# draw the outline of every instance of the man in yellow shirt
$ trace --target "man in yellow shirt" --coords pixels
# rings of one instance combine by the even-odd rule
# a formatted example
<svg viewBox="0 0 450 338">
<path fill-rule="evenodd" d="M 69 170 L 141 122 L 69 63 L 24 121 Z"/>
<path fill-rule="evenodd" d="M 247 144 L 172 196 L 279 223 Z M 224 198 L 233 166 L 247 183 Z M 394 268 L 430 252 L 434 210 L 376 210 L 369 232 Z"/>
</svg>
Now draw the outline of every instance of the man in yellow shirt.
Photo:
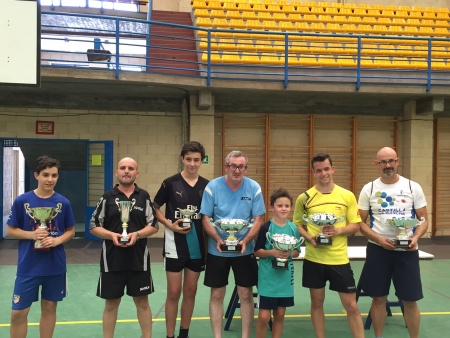
<svg viewBox="0 0 450 338">
<path fill-rule="evenodd" d="M 303 269 L 302 286 L 310 289 L 311 307 L 311 316 L 314 329 L 317 338 L 325 338 L 325 319 L 323 305 L 325 297 L 325 291 L 326 281 L 330 283 L 329 289 L 338 292 L 343 306 L 347 313 L 348 324 L 354 338 L 364 338 L 364 331 L 362 319 L 356 301 L 356 284 L 349 261 L 347 249 L 347 236 L 356 233 L 359 229 L 360 218 L 356 199 L 353 193 L 337 185 L 333 181 L 334 169 L 331 158 L 328 154 L 318 154 L 311 159 L 312 172 L 316 180 L 316 185 L 298 197 L 296 202 L 293 221 L 298 227 L 300 233 L 306 240 L 306 249 Z M 320 245 L 318 238 L 320 232 L 324 237 L 332 239 L 331 245 Z"/>
</svg>

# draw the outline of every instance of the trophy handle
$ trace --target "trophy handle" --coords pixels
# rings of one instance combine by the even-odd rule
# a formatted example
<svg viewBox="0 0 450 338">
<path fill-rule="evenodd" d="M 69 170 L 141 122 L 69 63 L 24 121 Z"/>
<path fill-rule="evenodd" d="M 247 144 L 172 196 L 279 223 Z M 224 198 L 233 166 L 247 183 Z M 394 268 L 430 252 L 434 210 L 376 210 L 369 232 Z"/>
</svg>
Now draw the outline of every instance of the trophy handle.
<svg viewBox="0 0 450 338">
<path fill-rule="evenodd" d="M 300 247 L 302 243 L 303 244 L 305 240 L 305 238 L 304 237 L 300 237 L 297 244 L 296 243 L 295 250 L 296 248 L 299 252 L 300 251 Z"/>
<path fill-rule="evenodd" d="M 62 203 L 57 203 L 57 207 L 52 209 L 52 215 L 51 215 L 49 220 L 51 220 L 55 218 L 62 210 Z"/>
<path fill-rule="evenodd" d="M 30 208 L 29 205 L 30 205 L 29 203 L 25 203 L 24 206 L 25 209 L 28 216 L 34 220 L 36 223 L 37 221 L 34 217 L 33 212 Z"/>
<path fill-rule="evenodd" d="M 271 245 L 274 246 L 274 242 L 272 238 L 272 236 L 270 232 L 267 232 L 266 234 L 266 238 Z"/>
<path fill-rule="evenodd" d="M 308 223 L 309 221 L 310 223 L 310 220 L 306 214 L 303 214 L 302 217 L 304 221 Z"/>
</svg>

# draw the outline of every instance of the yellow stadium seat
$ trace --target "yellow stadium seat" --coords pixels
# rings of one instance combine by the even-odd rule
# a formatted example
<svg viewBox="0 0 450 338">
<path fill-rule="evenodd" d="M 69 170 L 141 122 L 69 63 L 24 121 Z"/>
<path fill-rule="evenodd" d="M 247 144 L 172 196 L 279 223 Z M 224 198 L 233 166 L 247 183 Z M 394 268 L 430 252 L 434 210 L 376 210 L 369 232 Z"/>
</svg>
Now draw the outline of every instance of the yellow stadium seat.
<svg viewBox="0 0 450 338">
<path fill-rule="evenodd" d="M 423 7 L 419 6 L 412 6 L 411 9 L 411 11 L 414 11 L 423 12 Z"/>
<path fill-rule="evenodd" d="M 309 14 L 310 12 L 310 8 L 306 6 L 298 6 L 297 9 L 297 13 L 302 14 Z"/>
<path fill-rule="evenodd" d="M 357 5 L 353 3 L 345 3 L 343 7 L 346 8 L 353 9 L 357 8 Z"/>
<path fill-rule="evenodd" d="M 319 15 L 319 14 L 323 14 L 324 12 L 324 11 L 323 7 L 311 7 L 310 11 L 311 13 Z"/>
<path fill-rule="evenodd" d="M 436 13 L 434 12 L 423 12 L 423 16 L 424 18 L 428 18 L 433 20 L 436 19 Z"/>
<path fill-rule="evenodd" d="M 318 21 L 324 23 L 332 22 L 330 23 L 334 22 L 333 21 L 332 17 L 329 15 L 319 15 L 318 17 Z"/>
<path fill-rule="evenodd" d="M 339 13 L 339 14 L 343 16 L 348 15 L 353 15 L 353 12 L 351 8 L 349 8 L 343 7 L 345 8 L 340 8 Z"/>
<path fill-rule="evenodd" d="M 311 7 L 316 7 L 317 5 L 315 1 L 307 1 L 303 3 L 304 6 Z"/>
<path fill-rule="evenodd" d="M 329 2 L 318 2 L 317 6 L 320 7 L 325 7 L 323 8 L 328 7 L 329 7 L 331 6 Z"/>
<path fill-rule="evenodd" d="M 411 68 L 410 62 L 409 62 L 407 58 L 397 57 L 393 57 L 392 60 L 392 66 L 395 68 L 404 69 Z"/>
<path fill-rule="evenodd" d="M 229 19 L 242 19 L 242 17 L 241 13 L 237 10 L 232 10 L 234 11 L 229 10 L 228 12 L 227 10 L 226 17 Z"/>
<path fill-rule="evenodd" d="M 194 17 L 207 17 L 209 18 L 210 16 L 209 11 L 206 9 L 195 9 L 194 12 Z"/>
<path fill-rule="evenodd" d="M 300 54 L 309 52 L 309 49 L 307 43 L 304 41 L 294 41 L 291 45 L 289 49 L 294 53 Z"/>
<path fill-rule="evenodd" d="M 283 12 L 283 11 L 280 7 L 280 6 L 276 4 L 271 4 L 273 5 L 268 5 L 268 11 L 274 13 L 279 12 Z"/>
<path fill-rule="evenodd" d="M 339 8 L 339 9 L 344 7 L 343 3 L 336 3 L 334 2 L 330 5 L 333 7 Z"/>
<path fill-rule="evenodd" d="M 272 42 L 269 40 L 256 40 L 255 43 L 256 50 L 259 52 L 274 52 L 274 48 Z"/>
<path fill-rule="evenodd" d="M 384 6 L 380 4 L 374 4 L 369 7 L 373 9 L 383 10 L 384 8 Z"/>
<path fill-rule="evenodd" d="M 358 8 L 354 9 L 354 12 L 353 12 L 355 16 L 366 16 L 367 14 L 367 10 L 362 8 Z"/>
<path fill-rule="evenodd" d="M 433 29 L 430 27 L 426 27 L 421 26 L 421 28 L 420 26 L 418 32 L 420 35 L 431 36 L 433 35 Z"/>
<path fill-rule="evenodd" d="M 405 26 L 404 29 L 404 34 L 407 35 L 416 35 L 418 34 L 418 30 L 416 26 Z"/>
<path fill-rule="evenodd" d="M 386 17 L 380 17 L 379 19 L 378 17 L 377 23 L 380 24 L 387 25 L 387 26 L 391 24 L 391 19 Z"/>
<path fill-rule="evenodd" d="M 410 11 L 410 7 L 408 6 L 403 5 L 399 5 L 398 8 L 398 10 L 406 11 Z"/>
<path fill-rule="evenodd" d="M 409 12 L 401 10 L 398 10 L 396 13 L 396 17 L 399 18 L 403 18 L 407 19 L 409 18 L 409 14 L 408 14 Z"/>
<path fill-rule="evenodd" d="M 317 60 L 315 56 L 311 55 L 300 55 L 299 59 L 298 60 L 299 65 L 306 66 L 316 66 L 317 64 Z"/>
<path fill-rule="evenodd" d="M 303 19 L 304 19 L 305 22 L 314 22 L 318 21 L 317 16 L 315 15 L 304 15 Z"/>
<path fill-rule="evenodd" d="M 447 8 L 439 8 L 438 7 L 437 12 L 448 13 L 449 13 L 450 10 Z"/>
<path fill-rule="evenodd" d="M 381 15 L 381 11 L 378 9 L 370 8 L 372 9 L 368 9 L 367 11 L 367 15 L 369 15 L 377 17 Z"/>
<path fill-rule="evenodd" d="M 295 14 L 290 13 L 288 16 L 288 20 L 294 23 L 294 22 L 301 21 L 303 20 L 301 15 L 297 13 Z"/>
<path fill-rule="evenodd" d="M 240 29 L 246 29 L 247 27 L 243 20 L 241 19 L 231 19 L 229 23 L 229 27 L 231 28 Z"/>
<path fill-rule="evenodd" d="M 221 57 L 221 62 L 224 63 L 234 63 L 238 64 L 241 63 L 241 60 L 238 53 L 236 52 L 226 52 L 228 53 L 223 53 Z"/>
<path fill-rule="evenodd" d="M 271 65 L 280 65 L 282 64 L 282 60 L 276 55 L 261 55 L 261 62 L 262 64 Z"/>
<path fill-rule="evenodd" d="M 367 24 L 376 24 L 377 21 L 375 17 L 365 16 L 366 17 L 362 17 L 362 23 Z"/>
<path fill-rule="evenodd" d="M 362 57 L 360 61 L 361 63 L 361 67 L 368 68 L 373 68 L 374 66 L 372 57 Z"/>
<path fill-rule="evenodd" d="M 435 22 L 435 26 L 438 27 L 442 27 L 444 28 L 449 27 L 449 22 L 447 21 L 440 20 L 436 20 Z"/>
<path fill-rule="evenodd" d="M 300 65 L 300 63 L 298 57 L 295 55 L 289 55 L 288 58 L 288 65 L 291 66 L 295 66 Z"/>
<path fill-rule="evenodd" d="M 396 54 L 399 56 L 412 56 L 413 54 L 412 47 L 409 45 L 398 45 L 397 47 Z"/>
<path fill-rule="evenodd" d="M 217 53 L 211 53 L 210 58 L 210 62 L 213 63 L 222 63 L 220 55 Z M 206 63 L 208 61 L 208 57 L 207 53 L 202 53 L 202 62 Z"/>
<path fill-rule="evenodd" d="M 282 13 L 273 13 L 273 18 L 278 21 L 286 21 L 287 19 L 286 14 Z"/>
<path fill-rule="evenodd" d="M 335 56 L 331 55 L 318 55 L 318 60 L 317 62 L 319 66 L 330 67 L 336 67 L 336 61 Z"/>
<path fill-rule="evenodd" d="M 432 69 L 443 70 L 450 69 L 450 64 L 449 64 L 447 59 L 439 59 L 433 58 L 431 63 L 431 67 Z"/>
<path fill-rule="evenodd" d="M 384 25 L 374 25 L 372 31 L 375 33 L 383 34 L 387 34 L 388 30 L 388 28 Z"/>
<path fill-rule="evenodd" d="M 356 62 L 354 58 L 350 56 L 338 56 L 336 60 L 336 65 L 339 67 L 356 67 Z"/>
<path fill-rule="evenodd" d="M 411 25 L 419 27 L 420 25 L 420 21 L 417 19 L 412 18 L 410 19 L 406 19 L 406 23 L 407 25 Z"/>
<path fill-rule="evenodd" d="M 359 24 L 357 29 L 359 33 L 360 32 L 363 33 L 370 34 L 372 33 L 372 29 L 371 25 L 361 24 Z"/>
<path fill-rule="evenodd" d="M 322 32 L 326 30 L 325 27 L 325 25 L 321 22 L 313 22 L 315 23 L 311 23 L 310 27 L 312 31 L 317 32 Z"/>
<path fill-rule="evenodd" d="M 210 17 L 213 18 L 226 18 L 226 15 L 224 11 L 223 10 L 219 10 L 215 9 L 210 11 Z"/>
<path fill-rule="evenodd" d="M 341 43 L 330 43 L 330 41 L 327 45 L 327 51 L 333 54 L 343 54 L 344 50 L 343 44 Z"/>
<path fill-rule="evenodd" d="M 444 28 L 435 28 L 434 30 L 434 34 L 432 35 L 437 36 L 449 36 L 449 32 L 448 29 Z"/>
<path fill-rule="evenodd" d="M 255 4 L 259 4 L 263 1 L 259 0 L 247 0 L 248 3 L 255 5 Z"/>
<path fill-rule="evenodd" d="M 403 30 L 401 26 L 394 26 L 392 25 L 388 27 L 388 34 L 395 35 L 401 35 L 403 34 Z"/>
<path fill-rule="evenodd" d="M 391 10 L 385 10 L 387 9 L 381 11 L 381 15 L 387 17 L 394 17 L 395 15 L 393 11 Z"/>
<path fill-rule="evenodd" d="M 390 68 L 392 67 L 392 63 L 389 57 L 374 57 L 373 63 L 374 67 L 379 68 Z"/>
<path fill-rule="evenodd" d="M 291 31 L 295 30 L 295 28 L 292 23 L 293 22 L 285 21 L 280 21 L 278 25 L 279 28 L 283 31 Z"/>
<path fill-rule="evenodd" d="M 213 27 L 216 28 L 229 28 L 229 24 L 227 20 L 228 19 L 222 18 L 214 18 L 212 24 Z"/>
<path fill-rule="evenodd" d="M 344 32 L 349 33 L 353 33 L 359 31 L 356 28 L 355 24 L 343 24 L 342 27 L 341 31 Z"/>
<path fill-rule="evenodd" d="M 199 43 L 199 48 L 202 50 L 207 50 L 208 48 L 208 42 L 207 38 L 202 38 Z M 217 40 L 216 38 L 211 38 L 210 45 L 211 50 L 216 50 L 218 49 L 218 45 Z"/>
<path fill-rule="evenodd" d="M 209 1 L 208 4 L 208 9 L 212 10 L 213 9 L 222 9 L 222 4 L 218 1 Z"/>
<path fill-rule="evenodd" d="M 256 12 L 244 11 L 242 13 L 242 18 L 245 20 L 254 20 L 258 19 L 258 18 L 255 13 Z"/>
<path fill-rule="evenodd" d="M 238 5 L 238 9 L 241 11 L 252 11 L 252 7 L 250 3 L 242 2 L 238 2 L 237 5 Z"/>
<path fill-rule="evenodd" d="M 395 55 L 396 53 L 395 46 L 390 44 L 384 44 L 379 46 L 379 49 L 377 53 L 374 53 L 379 55 L 386 56 Z"/>
<path fill-rule="evenodd" d="M 253 40 L 245 39 L 238 39 L 236 46 L 238 50 L 243 51 L 255 51 L 255 46 L 253 42 Z"/>
<path fill-rule="evenodd" d="M 264 30 L 272 31 L 276 31 L 280 30 L 280 28 L 275 21 L 263 21 L 262 26 Z"/>
<path fill-rule="evenodd" d="M 326 26 L 325 31 L 327 32 L 338 33 L 341 29 L 339 24 L 335 23 L 328 23 Z"/>
<path fill-rule="evenodd" d="M 279 53 L 284 53 L 286 52 L 286 48 L 285 41 L 283 40 L 278 40 L 274 41 L 274 51 L 278 52 Z"/>
<path fill-rule="evenodd" d="M 272 17 L 271 13 L 267 12 L 257 12 L 259 13 L 255 13 L 257 14 L 257 18 L 260 20 L 274 20 L 276 19 Z"/>
<path fill-rule="evenodd" d="M 247 64 L 260 64 L 261 62 L 261 61 L 258 55 L 255 55 L 243 54 L 241 58 L 241 62 Z"/>
<path fill-rule="evenodd" d="M 293 13 L 297 13 L 297 12 L 294 6 L 292 5 L 283 5 L 283 9 L 282 7 L 283 12 L 288 14 Z"/>
<path fill-rule="evenodd" d="M 307 22 L 295 22 L 294 27 L 298 32 L 309 31 L 311 30 Z M 295 40 L 295 37 L 294 38 Z"/>
<path fill-rule="evenodd" d="M 447 12 L 438 12 L 436 16 L 439 19 L 443 19 L 448 20 L 449 18 L 449 13 Z"/>
<path fill-rule="evenodd" d="M 193 1 L 192 7 L 195 9 L 207 9 L 208 7 L 207 8 L 207 3 L 205 1 L 201 0 L 196 0 L 198 1 Z"/>
<path fill-rule="evenodd" d="M 258 3 L 253 5 L 253 11 L 256 12 L 264 12 L 268 10 L 265 4 L 262 4 Z"/>
<path fill-rule="evenodd" d="M 212 27 L 211 19 L 208 17 L 209 18 L 198 17 L 196 20 L 196 21 L 195 25 L 199 27 L 203 27 L 208 28 Z"/>
<path fill-rule="evenodd" d="M 315 54 L 319 54 L 326 53 L 326 51 L 325 44 L 321 42 L 310 42 L 309 47 L 309 52 Z"/>
<path fill-rule="evenodd" d="M 388 5 L 384 6 L 384 9 L 387 10 L 395 11 L 397 10 L 397 6 L 395 5 Z"/>
<path fill-rule="evenodd" d="M 262 29 L 263 27 L 263 26 L 260 21 L 261 20 L 254 19 L 250 19 L 252 20 L 247 20 L 246 23 L 247 29 Z"/>
<path fill-rule="evenodd" d="M 411 11 L 409 13 L 409 17 L 412 18 L 422 18 L 422 14 L 421 12 Z"/>
<path fill-rule="evenodd" d="M 330 15 L 334 15 L 338 14 L 338 8 L 334 7 L 325 7 L 325 13 Z"/>
<path fill-rule="evenodd" d="M 356 8 L 357 9 L 369 9 L 372 7 L 368 4 L 358 4 Z"/>
<path fill-rule="evenodd" d="M 406 20 L 403 18 L 393 18 L 392 21 L 393 24 L 400 25 L 404 25 L 406 24 Z"/>
<path fill-rule="evenodd" d="M 224 2 L 223 5 L 223 10 L 230 11 L 228 10 L 234 11 L 238 10 L 237 5 L 235 2 Z"/>
</svg>

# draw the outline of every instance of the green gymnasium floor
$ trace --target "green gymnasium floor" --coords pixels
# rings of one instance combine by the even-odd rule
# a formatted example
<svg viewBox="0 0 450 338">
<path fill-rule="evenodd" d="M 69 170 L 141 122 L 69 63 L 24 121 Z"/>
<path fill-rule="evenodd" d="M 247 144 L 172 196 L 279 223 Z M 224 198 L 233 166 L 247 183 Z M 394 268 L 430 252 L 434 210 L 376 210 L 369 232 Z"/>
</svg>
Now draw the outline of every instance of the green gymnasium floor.
<svg viewBox="0 0 450 338">
<path fill-rule="evenodd" d="M 69 296 L 58 305 L 57 323 L 54 337 L 61 338 L 102 337 L 102 326 L 101 321 L 104 302 L 95 296 L 99 268 L 98 264 L 100 248 L 99 243 L 88 243 L 84 240 L 73 240 L 71 245 L 67 247 L 68 259 Z M 450 259 L 439 257 L 448 255 L 450 245 L 440 243 L 435 260 L 421 260 L 422 279 L 425 298 L 419 304 L 422 313 L 421 326 L 421 337 L 431 338 L 446 337 L 450 331 Z M 0 240 L 0 309 L 0 337 L 8 337 L 11 298 L 16 267 L 14 262 L 16 255 L 14 240 Z M 295 261 L 296 306 L 288 309 L 283 333 L 283 337 L 314 337 L 309 314 L 309 291 L 301 287 L 301 261 Z M 166 281 L 160 256 L 161 248 L 154 244 L 160 242 L 149 240 L 149 244 L 152 248 L 152 271 L 156 292 L 149 297 L 154 319 L 153 330 L 153 337 L 165 337 L 164 308 Z M 336 292 L 327 292 L 325 305 L 327 337 L 333 338 L 350 337 L 344 312 Z M 201 276 L 196 304 L 190 334 L 191 338 L 212 337 L 208 315 L 209 289 L 202 285 L 203 276 Z M 124 297 L 120 308 L 115 337 L 132 338 L 140 338 L 140 330 L 137 322 L 134 304 L 130 297 Z M 393 308 L 393 317 L 387 317 L 384 337 L 400 338 L 409 336 L 399 308 Z M 40 313 L 39 304 L 35 303 L 30 310 L 28 338 L 39 337 L 37 325 Z M 240 321 L 238 308 L 229 331 L 225 331 L 223 337 L 240 337 Z M 365 319 L 370 306 L 370 297 L 362 297 L 358 303 Z M 358 279 L 363 265 L 363 261 L 353 261 L 352 266 Z M 234 286 L 231 279 L 225 300 L 227 305 Z M 433 253 L 434 248 L 422 246 L 421 250 Z M 366 331 L 366 337 L 373 337 L 373 331 Z"/>
</svg>

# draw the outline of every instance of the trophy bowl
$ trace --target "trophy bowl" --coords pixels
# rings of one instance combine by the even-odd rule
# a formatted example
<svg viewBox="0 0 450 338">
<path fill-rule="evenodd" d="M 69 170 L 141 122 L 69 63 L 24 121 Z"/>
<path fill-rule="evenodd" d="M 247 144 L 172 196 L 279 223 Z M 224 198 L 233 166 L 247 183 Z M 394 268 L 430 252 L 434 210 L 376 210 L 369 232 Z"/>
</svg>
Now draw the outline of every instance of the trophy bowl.
<svg viewBox="0 0 450 338">
<path fill-rule="evenodd" d="M 416 226 L 421 224 L 426 220 L 422 217 L 419 221 L 419 219 L 387 219 L 387 223 L 393 228 L 395 229 L 396 233 L 396 238 L 394 241 L 395 246 L 398 248 L 408 248 L 411 242 L 410 236 L 408 234 L 409 231 L 413 232 Z"/>
<path fill-rule="evenodd" d="M 191 209 L 185 209 L 177 208 L 182 216 L 183 217 L 182 226 L 183 227 L 188 227 L 192 226 L 192 221 L 191 217 L 195 215 L 198 209 L 196 208 L 198 207 L 194 207 Z"/>
<path fill-rule="evenodd" d="M 38 207 L 30 208 L 29 203 L 25 203 L 24 206 L 26 212 L 35 222 L 39 224 L 38 229 L 47 229 L 47 222 L 52 220 L 54 218 L 61 212 L 62 204 L 58 203 L 56 208 L 54 207 Z M 50 250 L 50 248 L 42 248 L 39 240 L 34 241 L 34 251 L 43 251 Z"/>
<path fill-rule="evenodd" d="M 343 222 L 346 218 L 346 215 L 344 215 L 340 218 L 333 214 L 329 213 L 317 213 L 309 217 L 305 214 L 303 215 L 303 219 L 305 222 L 309 222 L 317 226 L 323 227 L 326 226 L 332 226 L 337 223 Z M 332 241 L 331 237 L 327 237 L 320 231 L 317 238 L 317 245 L 331 245 Z"/>
<path fill-rule="evenodd" d="M 214 222 L 211 218 L 210 223 L 215 227 L 222 232 L 226 232 L 228 235 L 225 240 L 225 244 L 221 245 L 221 250 L 224 252 L 241 252 L 242 246 L 238 244 L 238 240 L 235 234 L 247 227 L 251 227 L 254 223 L 249 223 L 242 219 L 222 219 Z"/>
<path fill-rule="evenodd" d="M 295 249 L 300 250 L 300 245 L 304 242 L 304 238 L 302 237 L 299 239 L 293 236 L 285 234 L 271 234 L 270 232 L 266 232 L 266 237 L 270 244 L 275 248 L 279 250 L 286 251 L 291 251 Z M 273 268 L 288 270 L 288 259 L 280 258 L 276 258 L 273 262 Z"/>
</svg>

